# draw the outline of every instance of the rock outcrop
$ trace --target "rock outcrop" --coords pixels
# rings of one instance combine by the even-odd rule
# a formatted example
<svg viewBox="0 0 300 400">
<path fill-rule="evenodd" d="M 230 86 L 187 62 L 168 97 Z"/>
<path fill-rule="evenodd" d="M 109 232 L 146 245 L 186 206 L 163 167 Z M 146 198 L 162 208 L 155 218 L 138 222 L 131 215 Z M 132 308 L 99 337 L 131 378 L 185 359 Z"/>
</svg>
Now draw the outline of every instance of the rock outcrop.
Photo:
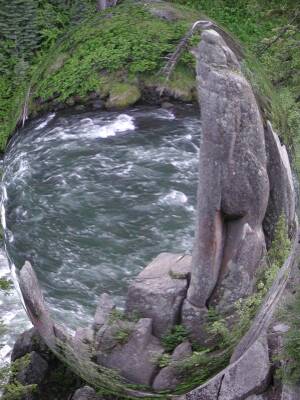
<svg viewBox="0 0 300 400">
<path fill-rule="evenodd" d="M 235 55 L 227 46 L 219 34 L 212 30 L 203 32 L 197 59 L 197 74 L 199 81 L 199 92 L 202 120 L 202 136 L 200 150 L 199 182 L 198 191 L 198 210 L 196 240 L 193 254 L 191 282 L 187 297 L 189 302 L 198 307 L 204 307 L 211 303 L 225 310 L 231 308 L 235 301 L 250 294 L 253 289 L 254 277 L 265 251 L 265 242 L 262 230 L 262 223 L 268 203 L 269 187 L 263 123 L 251 86 L 242 74 L 240 65 Z"/>
<path fill-rule="evenodd" d="M 103 294 L 100 298 L 92 326 L 78 329 L 72 338 L 51 319 L 31 265 L 27 261 L 20 273 L 20 287 L 28 314 L 36 328 L 22 335 L 17 341 L 12 356 L 13 361 L 29 353 L 29 363 L 17 379 L 25 383 L 37 383 L 41 391 L 45 385 L 45 378 L 51 364 L 59 362 L 46 352 L 37 332 L 41 334 L 48 346 L 55 352 L 59 347 L 71 367 L 78 361 L 77 371 L 91 384 L 94 377 L 100 378 L 97 388 L 108 382 L 107 367 L 116 371 L 126 382 L 144 385 L 157 391 L 174 390 L 181 381 L 177 366 L 179 362 L 192 355 L 192 342 L 208 346 L 210 339 L 206 329 L 209 305 L 228 317 L 237 300 L 251 295 L 254 291 L 257 275 L 263 265 L 266 252 L 265 235 L 271 242 L 278 217 L 284 212 L 291 232 L 295 224 L 295 206 L 293 182 L 287 153 L 269 123 L 264 130 L 261 114 L 250 85 L 241 72 L 240 62 L 219 34 L 212 29 L 203 32 L 200 46 L 197 53 L 197 70 L 202 119 L 202 139 L 200 149 L 200 160 L 197 227 L 193 255 L 162 253 L 143 270 L 129 287 L 125 313 L 118 311 L 109 295 Z M 281 324 L 275 324 L 270 332 L 270 323 L 296 262 L 296 256 L 299 252 L 298 242 L 294 241 L 292 251 L 277 276 L 250 328 L 236 347 L 228 366 L 204 384 L 180 397 L 170 395 L 170 399 L 193 400 L 270 400 L 273 348 L 278 349 L 282 334 L 289 328 Z M 171 354 L 166 354 L 163 344 L 167 334 L 178 324 L 183 324 L 189 333 Z M 77 400 L 101 400 L 93 389 L 73 380 L 68 397 Z M 299 394 L 298 388 L 282 387 L 281 400 L 295 400 Z M 125 395 L 150 398 L 154 393 L 133 392 L 127 385 Z M 161 369 L 159 361 L 163 355 L 171 362 Z"/>
<path fill-rule="evenodd" d="M 145 318 L 139 321 L 134 328 L 131 334 L 129 334 L 125 343 L 117 344 L 110 352 L 98 353 L 98 362 L 103 365 L 109 368 L 115 369 L 130 381 L 143 385 L 150 386 L 155 375 L 158 369 L 157 365 L 159 357 L 163 354 L 164 351 L 158 339 L 152 335 L 152 320 Z"/>
<path fill-rule="evenodd" d="M 161 337 L 169 331 L 174 325 L 179 323 L 182 304 L 187 292 L 191 261 L 191 257 L 187 255 L 182 254 L 162 253 L 151 262 L 137 277 L 130 286 L 128 291 L 126 309 L 128 315 L 135 313 L 144 318 L 151 318 L 153 321 L 153 331 L 154 335 Z"/>
<path fill-rule="evenodd" d="M 181 361 L 191 356 L 192 354 L 192 346 L 187 340 L 176 347 L 171 357 L 170 364 L 164 368 L 162 368 L 155 378 L 152 386 L 155 391 L 175 390 L 181 381 L 181 380 L 177 365 L 178 361 Z"/>
<path fill-rule="evenodd" d="M 271 366 L 268 353 L 268 346 L 266 336 L 253 344 L 247 351 L 241 360 L 239 360 L 221 372 L 205 384 L 187 394 L 183 399 L 190 400 L 242 400 L 253 394 L 263 393 L 267 387 L 269 382 Z"/>
<path fill-rule="evenodd" d="M 285 146 L 281 144 L 278 135 L 274 131 L 270 122 L 268 121 L 265 130 L 267 157 L 267 167 L 270 185 L 270 195 L 268 205 L 264 219 L 263 224 L 265 234 L 268 247 L 269 247 L 274 237 L 274 233 L 277 221 L 282 213 L 286 219 L 290 236 L 295 232 L 295 193 L 292 172 L 287 151 Z"/>
</svg>

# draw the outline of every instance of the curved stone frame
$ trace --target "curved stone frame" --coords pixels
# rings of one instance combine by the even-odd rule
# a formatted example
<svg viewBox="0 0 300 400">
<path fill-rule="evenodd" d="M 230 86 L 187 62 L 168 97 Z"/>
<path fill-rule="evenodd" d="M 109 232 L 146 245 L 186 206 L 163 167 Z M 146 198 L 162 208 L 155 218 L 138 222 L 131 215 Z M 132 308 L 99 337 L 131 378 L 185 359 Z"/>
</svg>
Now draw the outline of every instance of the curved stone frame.
<svg viewBox="0 0 300 400">
<path fill-rule="evenodd" d="M 166 269 L 170 281 L 178 280 L 175 285 L 181 295 L 176 297 L 177 304 L 174 316 L 167 321 L 180 320 L 196 335 L 205 341 L 202 325 L 206 317 L 207 307 L 210 303 L 215 304 L 232 305 L 237 298 L 249 295 L 254 288 L 255 274 L 266 251 L 262 226 L 269 205 L 269 192 L 277 189 L 267 164 L 273 160 L 281 174 L 281 184 L 285 185 L 281 192 L 281 206 L 275 215 L 269 216 L 268 226 L 272 225 L 283 209 L 288 219 L 290 231 L 295 224 L 295 214 L 294 191 L 290 167 L 285 148 L 280 143 L 270 124 L 264 127 L 260 112 L 250 85 L 242 74 L 238 59 L 215 29 L 203 30 L 202 39 L 197 54 L 197 72 L 203 128 L 202 148 L 200 159 L 202 167 L 199 180 L 198 201 L 199 212 L 194 250 L 190 269 L 190 259 L 185 258 L 184 267 L 177 269 L 185 256 L 177 255 Z M 261 393 L 269 380 L 269 361 L 266 340 L 266 329 L 283 292 L 291 270 L 295 264 L 298 242 L 297 236 L 289 257 L 278 275 L 249 331 L 241 341 L 234 352 L 231 364 L 205 384 L 182 396 L 164 395 L 164 398 L 179 399 L 243 399 L 254 393 Z M 78 342 L 52 320 L 30 263 L 26 262 L 20 272 L 19 283 L 24 303 L 28 316 L 51 350 L 63 361 L 67 362 L 71 369 L 89 383 L 98 388 L 112 387 L 113 394 L 120 397 L 145 398 L 158 398 L 159 394 L 129 389 L 125 382 L 107 368 L 93 362 L 85 355 L 90 353 L 84 344 Z M 243 267 L 239 278 L 250 285 L 250 291 L 236 293 L 227 304 L 224 277 L 233 272 L 228 262 L 236 256 L 234 264 Z M 235 397 L 233 389 L 239 393 L 239 376 L 235 373 L 241 368 L 249 368 L 258 353 L 263 364 L 258 381 L 254 379 L 248 390 Z M 242 181 L 246 179 L 261 192 L 258 204 L 253 204 L 256 199 L 250 189 L 245 199 L 245 191 L 231 190 L 236 174 Z M 250 148 L 253 152 L 245 164 L 243 141 L 250 132 Z M 165 325 L 155 321 L 154 330 L 159 337 L 166 330 Z M 152 310 L 151 316 L 140 309 L 144 320 L 155 319 L 158 311 Z M 210 179 L 214 177 L 216 162 L 218 172 L 218 185 L 212 187 Z M 239 252 L 229 242 L 241 238 Z M 254 125 L 245 129 L 243 116 Z M 249 254 L 254 255 L 250 265 L 244 265 Z M 244 250 L 248 241 L 253 244 L 248 251 Z M 127 302 L 127 313 L 135 308 Z M 265 140 L 268 133 L 269 147 L 266 151 Z M 237 153 L 233 146 L 240 139 Z M 226 149 L 221 148 L 225 143 L 229 144 Z M 237 166 L 244 166 L 243 170 L 237 170 Z M 246 279 L 243 273 L 249 268 Z M 224 142 L 220 145 L 220 133 Z M 289 194 L 283 199 L 283 192 Z M 229 236 L 229 241 L 226 251 L 226 242 Z M 136 284 L 141 276 L 134 280 Z"/>
</svg>

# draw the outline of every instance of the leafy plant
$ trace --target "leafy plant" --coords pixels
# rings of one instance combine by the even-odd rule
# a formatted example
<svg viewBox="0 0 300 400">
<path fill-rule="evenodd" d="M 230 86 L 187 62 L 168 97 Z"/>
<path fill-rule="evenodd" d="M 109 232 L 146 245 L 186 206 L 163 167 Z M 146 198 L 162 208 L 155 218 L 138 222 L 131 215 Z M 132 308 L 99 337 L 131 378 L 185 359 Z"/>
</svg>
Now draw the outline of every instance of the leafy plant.
<svg viewBox="0 0 300 400">
<path fill-rule="evenodd" d="M 171 329 L 168 334 L 165 335 L 162 339 L 162 343 L 164 347 L 167 352 L 171 352 L 181 343 L 185 340 L 186 340 L 188 336 L 188 332 L 186 328 L 182 325 L 176 325 L 171 328 Z"/>
<path fill-rule="evenodd" d="M 29 395 L 33 393 L 37 390 L 37 385 L 34 384 L 30 385 L 24 385 L 18 380 L 17 376 L 20 371 L 24 369 L 29 365 L 30 361 L 30 355 L 25 355 L 25 356 L 17 360 L 10 365 L 8 365 L 0 369 L 0 389 L 3 390 L 2 400 L 21 400 L 24 396 Z"/>
</svg>

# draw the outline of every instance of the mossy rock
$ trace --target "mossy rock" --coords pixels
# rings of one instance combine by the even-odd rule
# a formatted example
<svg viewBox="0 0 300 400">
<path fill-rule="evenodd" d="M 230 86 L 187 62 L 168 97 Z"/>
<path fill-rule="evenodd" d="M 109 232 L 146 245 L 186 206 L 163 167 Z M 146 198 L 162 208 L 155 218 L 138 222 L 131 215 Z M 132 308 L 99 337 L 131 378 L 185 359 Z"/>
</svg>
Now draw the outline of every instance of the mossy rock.
<svg viewBox="0 0 300 400">
<path fill-rule="evenodd" d="M 136 103 L 141 97 L 141 92 L 137 86 L 125 83 L 118 83 L 113 85 L 109 94 L 109 97 L 106 103 L 106 108 L 111 109 L 122 109 L 132 105 Z"/>
</svg>

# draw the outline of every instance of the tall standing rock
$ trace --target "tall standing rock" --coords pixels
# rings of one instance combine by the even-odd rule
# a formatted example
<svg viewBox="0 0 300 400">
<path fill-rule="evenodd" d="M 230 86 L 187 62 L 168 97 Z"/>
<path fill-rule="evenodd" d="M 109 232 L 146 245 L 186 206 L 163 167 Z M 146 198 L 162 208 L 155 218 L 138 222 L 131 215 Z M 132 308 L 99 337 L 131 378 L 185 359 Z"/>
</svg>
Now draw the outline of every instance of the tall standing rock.
<svg viewBox="0 0 300 400">
<path fill-rule="evenodd" d="M 228 311 L 239 298 L 247 296 L 252 292 L 256 274 L 265 253 L 265 240 L 262 228 L 262 223 L 267 207 L 269 195 L 269 185 L 263 123 L 255 98 L 250 85 L 241 72 L 241 67 L 235 55 L 225 43 L 221 36 L 215 30 L 207 30 L 202 33 L 202 38 L 197 54 L 197 72 L 202 121 L 202 139 L 200 149 L 197 228 L 193 253 L 191 281 L 186 302 L 183 308 L 183 324 L 191 317 L 186 316 L 184 310 L 193 307 L 203 309 L 212 304 L 217 306 L 221 311 Z"/>
<path fill-rule="evenodd" d="M 266 126 L 265 133 L 267 156 L 267 161 L 268 173 L 270 184 L 270 194 L 269 201 L 265 217 L 263 223 L 264 230 L 268 247 L 270 246 L 274 236 L 276 225 L 281 214 L 284 214 L 286 219 L 290 236 L 294 233 L 295 227 L 295 192 L 291 168 L 287 151 L 285 146 L 281 144 L 278 135 L 274 131 L 270 122 L 268 121 Z"/>
</svg>

